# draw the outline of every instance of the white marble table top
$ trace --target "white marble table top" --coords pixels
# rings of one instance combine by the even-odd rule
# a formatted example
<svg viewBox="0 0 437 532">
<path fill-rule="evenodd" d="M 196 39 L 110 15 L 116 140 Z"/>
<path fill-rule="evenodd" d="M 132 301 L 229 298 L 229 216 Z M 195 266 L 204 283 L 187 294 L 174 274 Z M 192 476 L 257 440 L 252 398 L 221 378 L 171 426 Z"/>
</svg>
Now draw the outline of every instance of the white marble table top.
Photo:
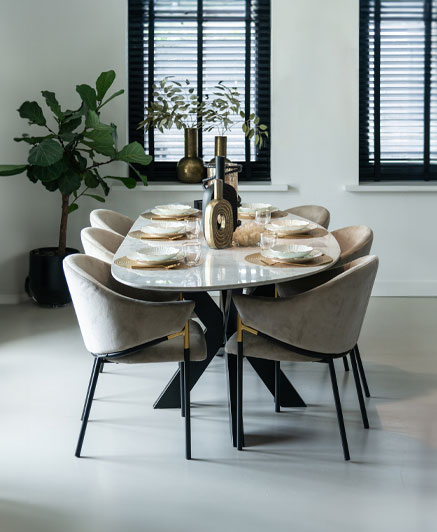
<svg viewBox="0 0 437 532">
<path fill-rule="evenodd" d="M 202 244 L 202 257 L 203 263 L 190 269 L 153 271 L 147 270 L 132 270 L 112 264 L 112 274 L 120 282 L 139 289 L 154 289 L 174 291 L 212 291 L 263 285 L 286 281 L 311 275 L 331 267 L 338 260 L 340 253 L 339 245 L 333 236 L 329 233 L 324 237 L 294 240 L 295 243 L 308 245 L 321 250 L 334 259 L 333 263 L 312 267 L 276 268 L 251 264 L 245 261 L 245 256 L 259 251 L 259 247 L 236 247 L 220 250 L 208 248 L 203 236 L 200 240 Z M 114 259 L 128 255 L 140 248 L 155 244 L 151 241 L 140 240 L 127 236 L 116 253 Z M 139 216 L 131 230 L 137 230 L 151 222 Z M 172 247 L 181 247 L 183 241 L 169 242 L 159 241 L 159 245 L 168 245 Z M 300 217 L 293 215 L 287 215 L 291 219 Z M 280 242 L 290 242 L 288 239 Z"/>
</svg>

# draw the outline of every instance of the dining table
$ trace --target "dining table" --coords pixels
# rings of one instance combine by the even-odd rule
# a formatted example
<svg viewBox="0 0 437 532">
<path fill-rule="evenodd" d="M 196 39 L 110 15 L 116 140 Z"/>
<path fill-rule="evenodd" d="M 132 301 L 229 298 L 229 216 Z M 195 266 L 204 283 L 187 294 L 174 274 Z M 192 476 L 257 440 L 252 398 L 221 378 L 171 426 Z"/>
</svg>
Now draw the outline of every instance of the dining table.
<svg viewBox="0 0 437 532">
<path fill-rule="evenodd" d="M 228 386 L 228 401 L 230 416 L 230 426 L 232 441 L 236 445 L 236 357 L 224 354 L 224 344 L 236 329 L 236 310 L 232 303 L 232 294 L 243 293 L 248 290 L 253 293 L 269 286 L 313 275 L 332 267 L 337 261 L 340 255 L 340 247 L 332 234 L 320 226 L 311 234 L 281 240 L 280 243 L 300 244 L 310 246 L 321 251 L 333 260 L 327 263 L 311 265 L 290 265 L 286 267 L 276 267 L 265 264 L 255 264 L 248 261 L 247 257 L 259 251 L 260 247 L 244 247 L 234 246 L 223 249 L 211 249 L 202 234 L 198 235 L 202 252 L 200 262 L 195 266 L 184 269 L 132 269 L 116 264 L 117 259 L 134 255 L 140 248 L 150 245 L 181 247 L 186 240 L 168 241 L 153 241 L 131 237 L 153 220 L 142 212 L 137 219 L 114 256 L 111 268 L 113 277 L 119 282 L 137 289 L 168 291 L 180 293 L 184 298 L 195 302 L 195 314 L 204 327 L 207 347 L 207 356 L 203 361 L 190 364 L 190 388 L 192 389 L 216 355 L 224 355 Z M 180 366 L 165 386 L 154 404 L 154 408 L 181 408 Z M 306 407 L 305 402 L 285 374 L 281 370 L 280 381 L 280 405 L 284 407 Z M 274 362 L 270 360 L 246 357 L 248 361 L 270 392 L 274 395 L 275 384 L 274 373 Z M 304 219 L 296 215 L 283 212 L 283 219 Z"/>
</svg>

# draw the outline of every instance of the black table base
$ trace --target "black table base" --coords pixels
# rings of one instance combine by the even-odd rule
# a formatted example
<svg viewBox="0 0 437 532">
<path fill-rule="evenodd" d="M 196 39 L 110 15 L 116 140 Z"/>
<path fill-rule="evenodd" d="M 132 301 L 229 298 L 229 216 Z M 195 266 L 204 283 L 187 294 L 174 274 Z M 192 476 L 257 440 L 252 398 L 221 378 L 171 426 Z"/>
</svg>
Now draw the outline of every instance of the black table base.
<svg viewBox="0 0 437 532">
<path fill-rule="evenodd" d="M 225 339 L 230 337 L 235 332 L 236 316 L 236 310 L 230 299 L 232 291 L 222 292 L 222 305 L 228 312 L 223 313 L 207 292 L 191 292 L 184 294 L 185 299 L 193 300 L 196 304 L 195 312 L 206 328 L 207 358 L 203 361 L 190 363 L 189 385 L 191 390 L 208 366 L 224 345 Z M 230 416 L 230 426 L 234 447 L 236 443 L 236 356 L 226 356 L 226 363 L 228 382 L 228 400 Z M 154 408 L 180 408 L 181 404 L 180 397 L 180 370 L 178 369 L 175 373 L 154 404 Z M 306 407 L 305 403 L 283 372 L 281 372 L 280 381 L 280 405 L 284 407 Z M 274 362 L 269 360 L 247 357 L 248 361 L 274 397 Z"/>
</svg>

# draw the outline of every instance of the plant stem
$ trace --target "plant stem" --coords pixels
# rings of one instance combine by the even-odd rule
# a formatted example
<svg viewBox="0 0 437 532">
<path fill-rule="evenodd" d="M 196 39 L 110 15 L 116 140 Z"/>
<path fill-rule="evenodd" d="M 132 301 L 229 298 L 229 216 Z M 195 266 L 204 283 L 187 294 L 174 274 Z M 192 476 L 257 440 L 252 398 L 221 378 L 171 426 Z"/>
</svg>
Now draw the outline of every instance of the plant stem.
<svg viewBox="0 0 437 532">
<path fill-rule="evenodd" d="M 65 256 L 66 250 L 67 229 L 68 215 L 69 200 L 69 196 L 65 194 L 62 194 L 62 207 L 60 227 L 59 235 L 58 256 Z"/>
</svg>

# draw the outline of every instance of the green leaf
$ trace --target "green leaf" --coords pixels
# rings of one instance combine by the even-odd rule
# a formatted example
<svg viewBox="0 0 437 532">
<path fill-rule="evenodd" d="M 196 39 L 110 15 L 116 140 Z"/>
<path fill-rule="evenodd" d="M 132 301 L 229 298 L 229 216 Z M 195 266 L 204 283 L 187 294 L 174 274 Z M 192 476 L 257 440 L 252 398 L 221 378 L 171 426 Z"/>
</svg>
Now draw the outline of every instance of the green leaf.
<svg viewBox="0 0 437 532">
<path fill-rule="evenodd" d="M 29 144 L 36 144 L 41 142 L 45 139 L 55 138 L 55 135 L 51 134 L 46 136 L 36 137 L 32 137 L 27 134 L 23 134 L 23 136 L 22 137 L 14 138 L 14 141 L 19 142 L 25 142 Z"/>
<path fill-rule="evenodd" d="M 58 182 L 59 188 L 62 194 L 71 195 L 74 191 L 78 190 L 81 185 L 81 176 L 72 170 L 70 169 L 60 177 Z"/>
<path fill-rule="evenodd" d="M 144 149 L 139 142 L 135 141 L 125 146 L 121 151 L 116 154 L 116 159 L 119 160 L 130 163 L 135 163 L 143 165 L 149 165 L 153 158 L 149 155 L 145 154 Z"/>
<path fill-rule="evenodd" d="M 243 111 L 239 111 L 241 112 L 239 113 L 241 118 L 244 119 L 245 119 L 245 113 Z"/>
<path fill-rule="evenodd" d="M 78 118 L 74 118 L 62 123 L 59 130 L 60 134 L 69 133 L 73 132 L 76 128 L 80 126 L 82 122 L 82 117 L 76 117 Z"/>
<path fill-rule="evenodd" d="M 44 182 L 42 183 L 47 190 L 52 192 L 57 190 L 58 188 L 58 181 L 56 180 L 54 181 Z"/>
<path fill-rule="evenodd" d="M 110 130 L 106 129 L 102 130 L 92 130 L 84 133 L 84 136 L 91 141 L 83 140 L 82 142 L 98 153 L 112 157 L 114 157 L 116 152 L 115 151 L 113 138 Z"/>
<path fill-rule="evenodd" d="M 116 74 L 112 69 L 106 72 L 102 72 L 99 76 L 96 82 L 97 95 L 97 99 L 100 103 L 110 87 L 114 81 Z"/>
<path fill-rule="evenodd" d="M 269 128 L 266 125 L 262 124 L 260 124 L 259 127 L 260 130 L 265 131 Z"/>
<path fill-rule="evenodd" d="M 144 175 L 139 172 L 133 165 L 129 165 L 129 166 L 136 174 L 146 187 L 148 185 L 147 178 L 148 177 Z"/>
<path fill-rule="evenodd" d="M 56 116 L 57 118 L 61 118 L 62 117 L 62 113 L 61 108 L 56 98 L 55 93 L 48 91 L 42 91 L 41 93 L 42 95 L 45 99 L 47 105 Z"/>
<path fill-rule="evenodd" d="M 59 178 L 62 173 L 67 169 L 65 162 L 62 158 L 61 160 L 54 164 L 49 166 L 30 166 L 29 171 L 32 177 L 43 182 L 48 182 L 53 181 Z"/>
<path fill-rule="evenodd" d="M 112 179 L 117 180 L 123 183 L 126 187 L 126 188 L 131 189 L 135 188 L 137 184 L 137 182 L 134 178 L 130 177 L 123 177 L 109 176 L 105 176 L 104 179 Z"/>
<path fill-rule="evenodd" d="M 87 107 L 92 110 L 96 110 L 97 106 L 97 98 L 95 90 L 87 84 L 76 85 L 76 90 L 80 96 L 82 100 Z"/>
<path fill-rule="evenodd" d="M 46 139 L 39 144 L 33 147 L 29 153 L 28 162 L 33 165 L 42 166 L 49 166 L 55 163 L 61 159 L 63 155 L 63 148 L 59 143 L 52 139 Z"/>
<path fill-rule="evenodd" d="M 9 176 L 21 174 L 23 172 L 27 169 L 27 165 L 0 165 L 0 176 Z"/>
<path fill-rule="evenodd" d="M 124 93 L 124 90 L 122 89 L 113 94 L 105 101 L 99 105 L 99 109 L 105 105 L 110 101 L 116 97 Z"/>
<path fill-rule="evenodd" d="M 34 124 L 42 126 L 46 125 L 46 120 L 43 113 L 42 109 L 36 101 L 31 101 L 33 102 L 25 101 L 18 110 L 19 114 L 21 118 L 28 119 L 30 124 Z"/>
<path fill-rule="evenodd" d="M 68 208 L 68 212 L 69 214 L 77 210 L 79 207 L 77 203 L 74 203 L 70 204 Z"/>
<path fill-rule="evenodd" d="M 87 196 L 92 198 L 100 202 L 104 203 L 106 200 L 102 197 L 97 195 L 89 194 L 84 194 L 84 196 Z"/>
<path fill-rule="evenodd" d="M 96 188 L 99 186 L 100 182 L 99 180 L 93 172 L 89 171 L 87 171 L 84 178 L 85 184 L 88 188 Z"/>
</svg>

